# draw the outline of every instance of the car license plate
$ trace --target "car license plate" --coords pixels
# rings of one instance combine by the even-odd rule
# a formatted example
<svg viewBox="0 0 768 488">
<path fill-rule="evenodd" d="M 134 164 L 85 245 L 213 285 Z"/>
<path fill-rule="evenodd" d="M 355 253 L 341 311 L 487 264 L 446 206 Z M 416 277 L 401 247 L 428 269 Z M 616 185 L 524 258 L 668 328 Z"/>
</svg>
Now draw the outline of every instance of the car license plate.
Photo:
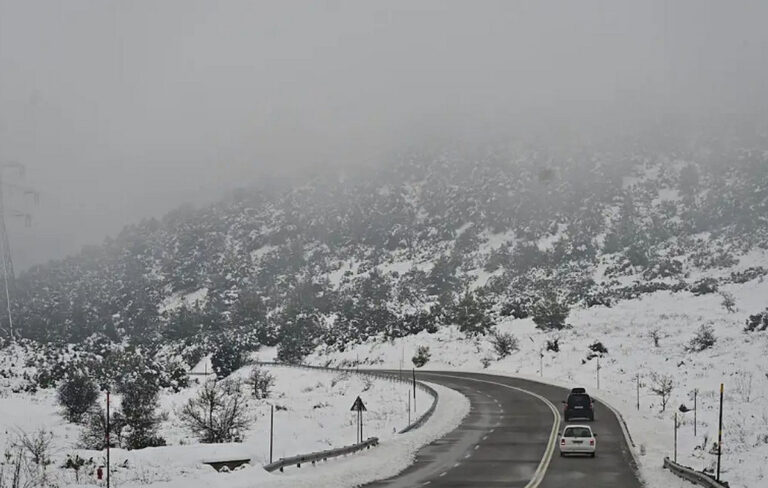
<svg viewBox="0 0 768 488">
<path fill-rule="evenodd" d="M 582 441 L 578 440 L 580 441 L 573 441 L 574 444 L 581 444 L 584 442 Z"/>
<path fill-rule="evenodd" d="M 574 409 L 583 409 L 583 406 L 575 406 Z"/>
</svg>

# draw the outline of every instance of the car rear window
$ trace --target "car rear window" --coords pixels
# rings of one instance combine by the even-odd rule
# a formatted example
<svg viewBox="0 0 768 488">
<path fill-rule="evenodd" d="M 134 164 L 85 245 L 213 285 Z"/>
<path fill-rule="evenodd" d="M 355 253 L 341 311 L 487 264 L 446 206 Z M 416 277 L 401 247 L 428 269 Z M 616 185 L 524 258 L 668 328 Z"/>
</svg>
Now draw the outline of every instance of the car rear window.
<svg viewBox="0 0 768 488">
<path fill-rule="evenodd" d="M 591 432 L 589 428 L 583 427 L 570 427 L 565 429 L 563 436 L 565 437 L 580 438 L 586 438 L 591 437 Z"/>
<path fill-rule="evenodd" d="M 585 394 L 575 394 L 569 396 L 568 402 L 569 406 L 588 406 L 591 400 L 589 396 Z"/>
</svg>

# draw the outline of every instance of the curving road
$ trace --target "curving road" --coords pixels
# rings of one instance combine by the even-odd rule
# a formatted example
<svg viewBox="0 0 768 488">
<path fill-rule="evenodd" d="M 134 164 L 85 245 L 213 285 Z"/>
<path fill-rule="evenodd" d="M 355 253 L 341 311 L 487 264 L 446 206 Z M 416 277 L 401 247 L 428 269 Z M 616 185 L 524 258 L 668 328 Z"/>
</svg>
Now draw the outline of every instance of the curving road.
<svg viewBox="0 0 768 488">
<path fill-rule="evenodd" d="M 596 457 L 560 457 L 556 444 L 562 420 L 560 414 L 562 403 L 569 393 L 565 389 L 525 380 L 493 375 L 469 373 L 420 371 L 417 379 L 443 385 L 463 393 L 471 402 L 470 413 L 456 430 L 424 447 L 418 453 L 415 463 L 396 477 L 366 485 L 372 488 L 455 487 L 586 488 L 641 488 L 619 421 L 607 407 L 597 402 L 593 430 L 598 433 L 598 448 Z"/>
</svg>

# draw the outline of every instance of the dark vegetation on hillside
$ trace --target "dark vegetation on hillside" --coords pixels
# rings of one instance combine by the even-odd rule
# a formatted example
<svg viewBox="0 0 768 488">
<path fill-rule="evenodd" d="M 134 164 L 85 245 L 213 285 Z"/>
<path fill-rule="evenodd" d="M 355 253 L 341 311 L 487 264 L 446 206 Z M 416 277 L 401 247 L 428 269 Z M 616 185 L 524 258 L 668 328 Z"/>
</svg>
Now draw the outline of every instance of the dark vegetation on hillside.
<svg viewBox="0 0 768 488">
<path fill-rule="evenodd" d="M 732 267 L 748 249 L 768 247 L 768 151 L 712 148 L 695 153 L 637 150 L 632 153 L 581 153 L 563 159 L 540 151 L 491 153 L 481 156 L 414 154 L 374 173 L 320 179 L 289 191 L 258 189 L 239 192 L 230 199 L 202 209 L 183 207 L 158 220 L 150 219 L 124 229 L 118 236 L 68 259 L 33 268 L 17 278 L 14 304 L 17 335 L 37 343 L 38 358 L 47 358 L 39 383 L 53 385 L 64 376 L 52 358 L 59 356 L 99 370 L 105 381 L 116 371 L 146 368 L 157 372 L 151 380 L 160 386 L 179 386 L 185 368 L 211 352 L 216 372 L 222 376 L 245 364 L 245 355 L 263 345 L 278 345 L 281 360 L 299 361 L 319 344 L 339 349 L 371 337 L 393 338 L 457 322 L 467 335 L 486 334 L 499 316 L 532 317 L 540 328 L 565 328 L 570 307 L 604 305 L 660 290 L 715 293 L 718 280 L 689 280 L 688 271 Z M 203 300 L 169 308 L 163 303 L 206 287 Z M 741 283 L 767 274 L 763 267 L 734 273 L 729 280 Z M 478 273 L 493 275 L 479 287 L 475 281 Z M 606 270 L 595 282 L 598 265 Z"/>
</svg>

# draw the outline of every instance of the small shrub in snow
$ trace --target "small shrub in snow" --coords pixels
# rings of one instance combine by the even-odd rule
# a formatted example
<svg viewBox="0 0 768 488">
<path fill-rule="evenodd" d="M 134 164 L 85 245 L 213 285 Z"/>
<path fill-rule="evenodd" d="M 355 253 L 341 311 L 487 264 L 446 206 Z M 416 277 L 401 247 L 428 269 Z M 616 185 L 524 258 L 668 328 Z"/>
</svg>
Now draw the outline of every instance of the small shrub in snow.
<svg viewBox="0 0 768 488">
<path fill-rule="evenodd" d="M 494 332 L 490 339 L 494 349 L 499 359 L 505 358 L 513 352 L 519 350 L 518 339 L 509 333 Z"/>
<path fill-rule="evenodd" d="M 655 348 L 656 347 L 660 347 L 661 334 L 659 330 L 658 329 L 654 329 L 649 334 L 653 342 Z"/>
<path fill-rule="evenodd" d="M 745 332 L 763 331 L 768 330 L 768 308 L 766 310 L 757 314 L 751 316 L 747 319 L 746 323 Z"/>
<path fill-rule="evenodd" d="M 699 296 L 714 293 L 718 291 L 718 284 L 716 279 L 712 278 L 704 278 L 697 281 L 690 286 L 690 290 L 694 295 Z"/>
<path fill-rule="evenodd" d="M 608 349 L 599 341 L 596 341 L 589 346 L 588 347 L 590 352 L 587 356 L 586 360 L 590 360 L 596 357 L 602 357 L 608 353 Z"/>
<path fill-rule="evenodd" d="M 722 307 L 730 313 L 735 313 L 736 309 L 736 302 L 734 297 L 730 292 L 721 291 L 720 295 L 722 299 L 721 303 Z"/>
<path fill-rule="evenodd" d="M 688 348 L 691 351 L 696 352 L 700 352 L 710 348 L 715 344 L 716 340 L 713 328 L 708 325 L 702 325 L 690 342 Z"/>
<path fill-rule="evenodd" d="M 258 399 L 264 399 L 268 398 L 270 394 L 275 381 L 274 377 L 269 372 L 262 369 L 256 364 L 252 369 L 248 378 L 247 383 L 251 389 L 252 396 Z"/>
<path fill-rule="evenodd" d="M 485 370 L 486 369 L 487 369 L 494 360 L 492 356 L 489 354 L 485 354 L 481 359 L 481 364 Z"/>
<path fill-rule="evenodd" d="M 662 405 L 662 412 L 665 411 L 668 400 L 674 387 L 674 381 L 670 375 L 662 375 L 655 373 L 651 373 L 651 380 L 652 382 L 650 388 L 652 392 L 660 398 Z"/>
<path fill-rule="evenodd" d="M 76 373 L 67 378 L 60 386 L 58 390 L 58 399 L 60 404 L 64 409 L 64 414 L 68 421 L 73 422 L 80 422 L 85 414 L 94 406 L 98 397 L 98 390 L 94 382 L 84 374 Z"/>
<path fill-rule="evenodd" d="M 241 390 L 239 382 L 228 380 L 222 381 L 209 381 L 205 383 L 196 396 L 190 399 L 180 412 L 179 417 L 183 424 L 203 443 L 242 442 L 240 433 L 250 425 L 251 421 L 247 414 L 247 401 Z"/>
<path fill-rule="evenodd" d="M 79 485 L 79 474 L 84 466 L 93 464 L 93 459 L 86 460 L 77 454 L 74 455 L 68 454 L 66 460 L 62 466 L 62 468 L 66 469 L 70 469 L 74 472 L 75 476 L 75 480 Z"/>
<path fill-rule="evenodd" d="M 412 359 L 413 364 L 418 368 L 422 367 L 428 363 L 431 357 L 430 348 L 427 346 L 419 346 L 416 353 Z"/>
<path fill-rule="evenodd" d="M 549 351 L 556 352 L 556 353 L 560 351 L 559 340 L 559 338 L 555 338 L 552 340 L 547 340 L 546 343 L 546 350 Z"/>
</svg>

